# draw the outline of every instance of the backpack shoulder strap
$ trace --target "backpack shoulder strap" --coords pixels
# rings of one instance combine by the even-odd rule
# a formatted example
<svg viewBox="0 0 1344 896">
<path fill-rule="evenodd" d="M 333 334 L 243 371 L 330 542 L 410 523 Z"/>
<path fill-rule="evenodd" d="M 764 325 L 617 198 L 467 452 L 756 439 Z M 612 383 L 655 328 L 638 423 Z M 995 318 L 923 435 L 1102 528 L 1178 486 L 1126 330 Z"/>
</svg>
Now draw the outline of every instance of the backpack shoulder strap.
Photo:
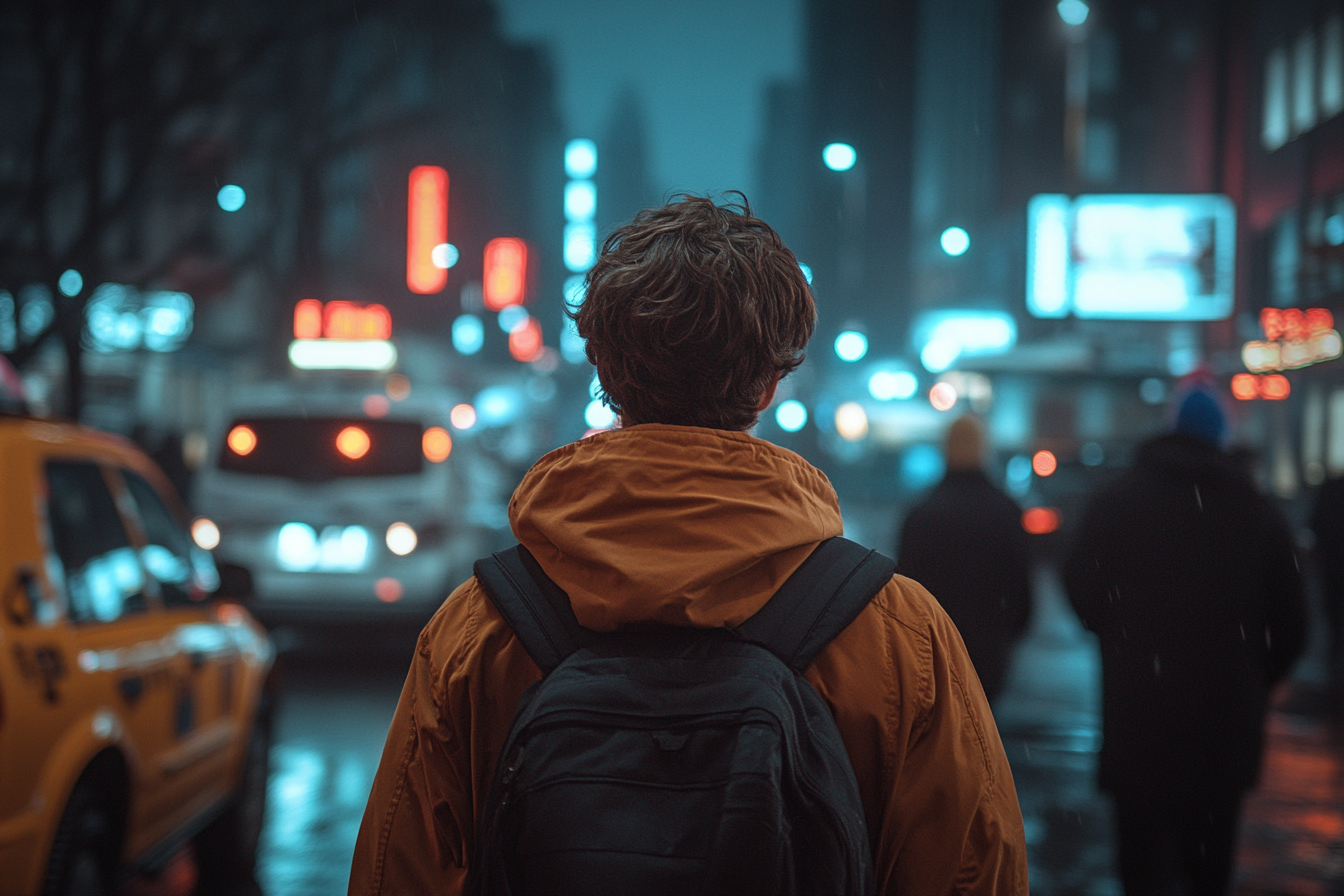
<svg viewBox="0 0 1344 896">
<path fill-rule="evenodd" d="M 528 550 L 521 544 L 474 562 L 473 572 L 494 605 L 544 675 L 549 675 L 568 655 L 598 640 L 598 634 L 578 624 L 566 593 L 548 577 Z"/>
<path fill-rule="evenodd" d="M 872 599 L 890 580 L 895 571 L 896 563 L 886 556 L 841 537 L 834 537 L 821 543 L 766 604 L 755 614 L 735 629 L 738 636 L 768 649 L 789 666 L 800 672 L 808 667 L 830 641 L 852 623 Z"/>
</svg>

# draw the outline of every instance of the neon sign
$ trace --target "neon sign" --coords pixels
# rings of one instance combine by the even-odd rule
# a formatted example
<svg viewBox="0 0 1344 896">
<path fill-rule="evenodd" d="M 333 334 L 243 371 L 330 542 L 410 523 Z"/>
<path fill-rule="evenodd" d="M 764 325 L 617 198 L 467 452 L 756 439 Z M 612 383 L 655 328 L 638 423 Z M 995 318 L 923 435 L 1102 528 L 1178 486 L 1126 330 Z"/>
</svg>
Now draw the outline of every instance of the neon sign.
<svg viewBox="0 0 1344 896">
<path fill-rule="evenodd" d="M 354 369 L 385 370 L 395 366 L 397 351 L 390 341 L 392 325 L 390 311 L 381 304 L 362 305 L 346 301 L 323 302 L 312 298 L 299 301 L 295 307 L 293 325 L 294 339 L 288 352 L 291 363 L 300 369 Z"/>
<path fill-rule="evenodd" d="M 1242 359 L 1247 369 L 1255 373 L 1297 369 L 1340 357 L 1344 352 L 1344 344 L 1338 331 L 1334 329 L 1333 315 L 1328 309 L 1316 308 L 1306 310 L 1266 308 L 1261 310 L 1260 321 L 1266 339 L 1249 341 L 1243 345 Z"/>
<path fill-rule="evenodd" d="M 410 172 L 408 195 L 407 284 L 410 291 L 420 294 L 439 293 L 447 283 L 447 267 L 435 264 L 434 252 L 437 247 L 446 243 L 449 178 L 445 169 L 435 166 L 418 166 Z"/>
</svg>

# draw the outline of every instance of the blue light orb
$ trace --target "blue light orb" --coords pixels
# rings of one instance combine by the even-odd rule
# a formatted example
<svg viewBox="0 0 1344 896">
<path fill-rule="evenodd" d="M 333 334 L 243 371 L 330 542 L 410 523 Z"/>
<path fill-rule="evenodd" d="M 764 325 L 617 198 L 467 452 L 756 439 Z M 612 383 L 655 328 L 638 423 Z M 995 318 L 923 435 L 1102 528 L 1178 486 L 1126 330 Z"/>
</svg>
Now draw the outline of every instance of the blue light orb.
<svg viewBox="0 0 1344 896">
<path fill-rule="evenodd" d="M 450 243 L 442 243 L 433 247 L 431 251 L 431 263 L 437 268 L 446 270 L 453 268 L 460 259 L 460 252 L 456 246 Z"/>
<path fill-rule="evenodd" d="M 1090 13 L 1090 7 L 1082 0 L 1060 0 L 1056 8 L 1061 18 L 1067 25 L 1076 27 L 1083 25 Z"/>
<path fill-rule="evenodd" d="M 245 203 L 246 199 L 245 191 L 239 186 L 230 184 L 221 188 L 217 195 L 217 201 L 221 209 L 227 212 L 235 212 L 241 209 Z"/>
<path fill-rule="evenodd" d="M 564 159 L 566 173 L 570 178 L 583 179 L 591 178 L 596 171 L 598 158 L 596 144 L 592 140 L 584 138 L 571 139 L 566 145 Z"/>
<path fill-rule="evenodd" d="M 473 355 L 482 348 L 484 341 L 484 326 L 479 317 L 471 314 L 462 314 L 453 321 L 452 328 L 452 342 L 455 349 L 463 355 Z"/>
<path fill-rule="evenodd" d="M 970 248 L 970 237 L 966 230 L 960 227 L 954 226 L 944 230 L 940 237 L 940 244 L 943 250 L 947 255 L 955 257 L 962 255 Z"/>
<path fill-rule="evenodd" d="M 901 458 L 900 467 L 900 478 L 902 485 L 911 490 L 919 490 L 931 486 L 941 479 L 945 471 L 945 462 L 941 451 L 934 444 L 920 443 L 910 447 Z"/>
<path fill-rule="evenodd" d="M 616 414 L 600 400 L 594 399 L 585 407 L 584 419 L 590 429 L 609 429 L 616 423 Z"/>
<path fill-rule="evenodd" d="M 868 350 L 868 340 L 863 334 L 856 331 L 849 330 L 841 333 L 837 338 L 834 345 L 836 354 L 843 362 L 854 362 L 863 358 Z"/>
<path fill-rule="evenodd" d="M 61 293 L 68 297 L 73 297 L 78 295 L 82 288 L 83 284 L 83 279 L 81 274 L 77 271 L 73 269 L 69 269 L 62 273 L 58 280 L 58 288 Z"/>
<path fill-rule="evenodd" d="M 826 167 L 833 171 L 841 172 L 849 170 L 856 164 L 857 158 L 856 150 L 849 144 L 836 142 L 829 144 L 823 149 L 822 157 Z"/>
<path fill-rule="evenodd" d="M 871 376 L 868 383 L 869 394 L 875 399 L 881 401 L 889 401 L 895 399 L 907 399 L 913 396 L 918 388 L 918 380 L 913 374 L 907 371 L 878 371 Z"/>
<path fill-rule="evenodd" d="M 525 326 L 530 318 L 530 314 L 522 306 L 512 305 L 501 310 L 498 315 L 498 325 L 503 332 L 511 334 Z"/>
<path fill-rule="evenodd" d="M 787 432 L 797 432 L 805 426 L 808 418 L 807 408 L 799 401 L 790 399 L 782 402 L 776 407 L 775 419 L 780 428 Z"/>
</svg>

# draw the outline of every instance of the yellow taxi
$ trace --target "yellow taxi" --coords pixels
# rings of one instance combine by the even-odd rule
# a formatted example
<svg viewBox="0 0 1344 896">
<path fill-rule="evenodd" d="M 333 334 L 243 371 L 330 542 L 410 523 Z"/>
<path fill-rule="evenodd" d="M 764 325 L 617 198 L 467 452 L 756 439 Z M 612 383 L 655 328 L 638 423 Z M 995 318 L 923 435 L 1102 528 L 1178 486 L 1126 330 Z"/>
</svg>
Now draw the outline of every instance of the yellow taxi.
<svg viewBox="0 0 1344 896">
<path fill-rule="evenodd" d="M 158 868 L 191 841 L 202 882 L 240 875 L 251 879 L 265 796 L 274 650 L 268 637 L 241 605 L 251 588 L 247 570 L 216 564 L 189 536 L 175 494 L 163 475 L 142 452 L 120 437 L 72 425 L 21 417 L 0 417 L 0 894 L 67 894 L 77 896 L 115 892 L 125 875 Z"/>
</svg>

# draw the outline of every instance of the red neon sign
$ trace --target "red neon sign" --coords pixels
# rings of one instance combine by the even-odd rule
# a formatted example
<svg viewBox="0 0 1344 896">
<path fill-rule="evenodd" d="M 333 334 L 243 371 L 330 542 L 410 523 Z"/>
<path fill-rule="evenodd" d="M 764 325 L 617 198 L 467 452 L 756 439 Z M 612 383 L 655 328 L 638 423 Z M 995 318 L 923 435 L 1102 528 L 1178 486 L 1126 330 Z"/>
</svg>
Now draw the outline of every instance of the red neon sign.
<svg viewBox="0 0 1344 896">
<path fill-rule="evenodd" d="M 524 304 L 525 295 L 527 260 L 527 245 L 522 239 L 504 237 L 491 240 L 485 247 L 484 260 L 483 300 L 487 310 L 498 311 L 508 306 Z"/>
<path fill-rule="evenodd" d="M 312 339 L 321 338 L 323 326 L 323 307 L 322 302 L 316 299 L 304 299 L 297 303 L 294 314 L 294 334 L 297 339 Z"/>
<path fill-rule="evenodd" d="M 373 340 L 390 340 L 392 327 L 391 316 L 387 308 L 380 304 L 361 305 L 346 301 L 333 301 L 325 304 L 315 299 L 305 299 L 296 304 L 294 316 L 294 334 L 296 339 Z"/>
<path fill-rule="evenodd" d="M 444 168 L 433 166 L 418 166 L 411 171 L 409 179 L 408 203 L 407 284 L 411 291 L 418 294 L 432 294 L 443 290 L 447 280 L 447 270 L 433 265 L 432 254 L 434 247 L 447 241 L 448 175 Z"/>
<path fill-rule="evenodd" d="M 1289 380 L 1281 374 L 1260 375 L 1249 373 L 1233 375 L 1230 386 L 1233 396 L 1239 400 L 1253 400 L 1257 398 L 1268 400 L 1284 400 L 1291 395 L 1291 385 Z"/>
</svg>

